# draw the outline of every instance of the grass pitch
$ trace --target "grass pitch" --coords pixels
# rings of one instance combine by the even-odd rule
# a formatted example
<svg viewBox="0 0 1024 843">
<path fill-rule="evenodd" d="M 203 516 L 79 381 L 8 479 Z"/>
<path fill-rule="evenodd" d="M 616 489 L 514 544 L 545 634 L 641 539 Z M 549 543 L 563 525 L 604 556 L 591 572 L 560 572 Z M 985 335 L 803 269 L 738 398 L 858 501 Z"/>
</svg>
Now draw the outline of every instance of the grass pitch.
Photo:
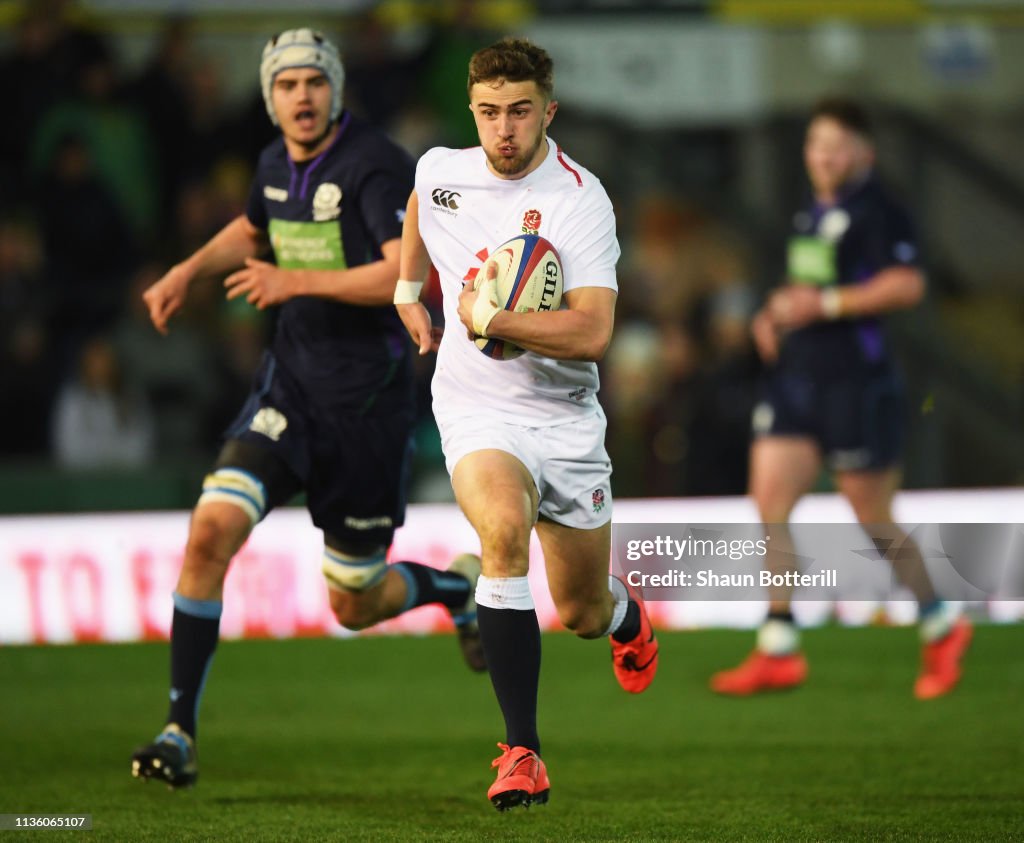
<svg viewBox="0 0 1024 843">
<path fill-rule="evenodd" d="M 660 672 L 649 692 L 635 698 L 620 691 L 612 676 L 606 642 L 581 642 L 566 634 L 545 635 L 540 725 L 553 790 L 550 805 L 498 814 L 485 799 L 502 724 L 487 678 L 467 673 L 448 637 L 223 642 L 214 662 L 200 720 L 200 777 L 196 789 L 177 792 L 130 778 L 129 753 L 157 733 L 165 710 L 167 651 L 165 644 L 0 649 L 0 813 L 92 813 L 92 832 L 26 832 L 49 839 L 148 840 L 536 841 L 777 840 L 1010 840 L 1024 835 L 1024 626 L 978 627 L 961 687 L 950 697 L 922 704 L 910 694 L 918 657 L 915 629 L 822 629 L 804 634 L 812 677 L 800 691 L 744 700 L 718 699 L 705 688 L 710 672 L 736 663 L 752 645 L 751 633 L 729 631 L 663 632 Z"/>
</svg>

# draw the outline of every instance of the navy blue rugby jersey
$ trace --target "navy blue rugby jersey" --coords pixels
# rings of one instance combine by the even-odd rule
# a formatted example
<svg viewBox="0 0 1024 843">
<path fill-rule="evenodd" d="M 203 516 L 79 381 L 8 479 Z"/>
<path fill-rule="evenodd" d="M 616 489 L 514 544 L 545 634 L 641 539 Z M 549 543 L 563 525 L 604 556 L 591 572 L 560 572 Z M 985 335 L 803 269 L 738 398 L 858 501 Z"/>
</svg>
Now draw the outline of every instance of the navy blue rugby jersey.
<svg viewBox="0 0 1024 843">
<path fill-rule="evenodd" d="M 381 259 L 380 244 L 401 236 L 403 214 L 413 186 L 414 160 L 382 133 L 345 111 L 341 115 L 338 134 L 330 147 L 309 162 L 293 163 L 280 136 L 264 149 L 260 157 L 247 208 L 247 216 L 254 225 L 268 233 L 277 266 L 288 269 L 345 269 Z M 279 365 L 291 378 L 304 399 L 315 406 L 364 412 L 390 409 L 411 401 L 412 377 L 408 337 L 393 305 L 370 307 L 350 305 L 318 297 L 304 296 L 290 299 L 276 308 L 274 333 L 270 348 Z"/>
<path fill-rule="evenodd" d="M 916 237 L 909 216 L 887 193 L 874 176 L 847 189 L 836 205 L 827 207 L 812 203 L 794 216 L 792 233 L 788 242 L 787 275 L 791 283 L 803 283 L 821 287 L 861 284 L 883 269 L 897 265 L 916 266 L 920 263 Z M 796 371 L 835 376 L 888 366 L 891 362 L 882 318 L 876 317 L 813 323 L 786 336 L 780 352 L 780 366 Z"/>
</svg>

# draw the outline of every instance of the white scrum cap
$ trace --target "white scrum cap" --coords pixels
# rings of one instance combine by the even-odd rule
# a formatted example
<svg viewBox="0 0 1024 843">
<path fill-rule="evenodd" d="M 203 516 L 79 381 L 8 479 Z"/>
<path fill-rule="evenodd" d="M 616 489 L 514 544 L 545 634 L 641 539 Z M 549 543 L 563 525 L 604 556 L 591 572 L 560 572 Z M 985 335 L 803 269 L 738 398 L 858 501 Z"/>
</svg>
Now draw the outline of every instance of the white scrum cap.
<svg viewBox="0 0 1024 843">
<path fill-rule="evenodd" d="M 271 38 L 263 50 L 260 72 L 261 87 L 267 111 L 272 123 L 278 126 L 278 120 L 274 111 L 271 94 L 274 79 L 280 71 L 291 68 L 309 67 L 318 69 L 327 77 L 332 91 L 332 98 L 330 118 L 333 122 L 338 119 L 342 108 L 342 91 L 344 80 L 344 71 L 337 48 L 320 32 L 307 28 L 300 28 L 285 31 Z"/>
</svg>

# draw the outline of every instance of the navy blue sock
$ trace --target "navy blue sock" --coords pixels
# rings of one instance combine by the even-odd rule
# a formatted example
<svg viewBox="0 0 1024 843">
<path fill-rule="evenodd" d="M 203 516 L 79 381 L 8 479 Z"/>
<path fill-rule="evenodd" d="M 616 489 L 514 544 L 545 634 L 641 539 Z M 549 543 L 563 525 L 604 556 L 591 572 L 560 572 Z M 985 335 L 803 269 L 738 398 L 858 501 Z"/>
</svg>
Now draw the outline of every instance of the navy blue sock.
<svg viewBox="0 0 1024 843">
<path fill-rule="evenodd" d="M 219 636 L 219 623 L 222 605 L 221 601 L 191 600 L 174 593 L 175 606 L 171 631 L 171 673 L 170 706 L 167 721 L 176 723 L 192 737 L 196 737 L 198 709 L 207 673 L 217 645 Z"/>
<path fill-rule="evenodd" d="M 436 569 L 419 563 L 404 561 L 392 565 L 405 578 L 407 586 L 407 597 L 403 612 L 418 606 L 439 603 L 450 609 L 459 609 L 467 602 L 470 592 L 470 585 L 468 580 L 460 574 Z"/>
<path fill-rule="evenodd" d="M 478 621 L 482 643 L 493 687 L 504 716 L 506 727 L 506 739 L 509 746 L 524 746 L 540 754 L 540 743 L 536 723 L 537 700 L 541 659 L 541 646 L 539 626 L 535 610 L 496 609 L 478 605 Z"/>
<path fill-rule="evenodd" d="M 625 644 L 635 638 L 639 635 L 641 626 L 639 605 L 634 600 L 630 599 L 627 608 L 626 613 L 620 626 L 611 636 L 616 642 Z"/>
</svg>

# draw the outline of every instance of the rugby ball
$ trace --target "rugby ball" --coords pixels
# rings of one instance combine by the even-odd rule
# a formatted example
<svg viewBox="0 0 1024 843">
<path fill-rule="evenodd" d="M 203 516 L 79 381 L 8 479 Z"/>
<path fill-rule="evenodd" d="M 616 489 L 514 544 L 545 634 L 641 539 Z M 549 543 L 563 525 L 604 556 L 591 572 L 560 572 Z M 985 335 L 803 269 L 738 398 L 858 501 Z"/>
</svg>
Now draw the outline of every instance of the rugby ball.
<svg viewBox="0 0 1024 843">
<path fill-rule="evenodd" d="M 539 235 L 527 234 L 512 238 L 493 251 L 476 276 L 474 287 L 478 288 L 488 276 L 490 263 L 496 266 L 496 286 L 498 301 L 505 310 L 516 312 L 553 311 L 560 307 L 563 289 L 563 272 L 560 258 L 556 249 L 549 241 Z M 502 339 L 477 338 L 474 342 L 483 354 L 498 360 L 514 359 L 525 353 L 525 349 Z"/>
</svg>

